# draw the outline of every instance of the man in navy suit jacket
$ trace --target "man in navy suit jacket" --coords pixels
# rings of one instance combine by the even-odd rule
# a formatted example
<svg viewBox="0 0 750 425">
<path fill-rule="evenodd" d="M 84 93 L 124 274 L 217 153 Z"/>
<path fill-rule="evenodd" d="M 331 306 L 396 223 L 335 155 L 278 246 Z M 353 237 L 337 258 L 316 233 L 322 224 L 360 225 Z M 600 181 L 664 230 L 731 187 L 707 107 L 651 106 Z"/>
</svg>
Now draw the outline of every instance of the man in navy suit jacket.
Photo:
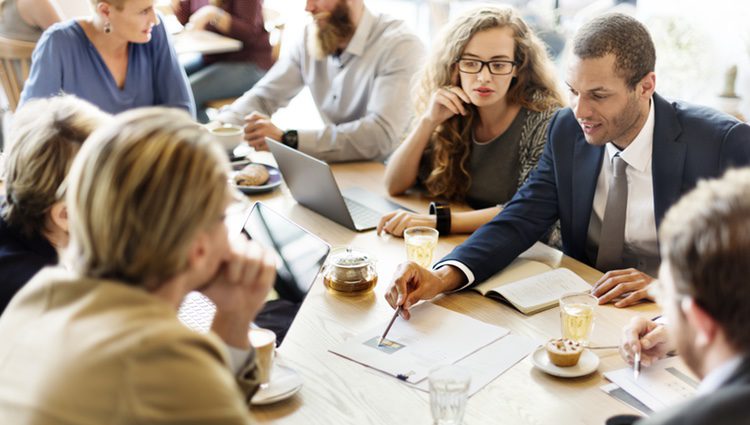
<svg viewBox="0 0 750 425">
<path fill-rule="evenodd" d="M 697 397 L 684 404 L 657 413 L 637 425 L 691 425 L 708 424 L 717 425 L 747 423 L 750 412 L 750 336 L 746 326 L 750 319 L 750 287 L 747 283 L 750 267 L 747 257 L 750 246 L 750 169 L 729 171 L 723 178 L 699 183 L 698 187 L 683 198 L 668 212 L 660 229 L 662 261 L 657 286 L 657 300 L 662 307 L 668 326 L 660 325 L 641 317 L 634 318 L 624 333 L 621 354 L 632 365 L 635 352 L 640 352 L 642 365 L 647 366 L 675 348 L 694 373 L 702 379 L 697 391 Z"/>
<path fill-rule="evenodd" d="M 655 50 L 648 31 L 640 22 L 623 14 L 608 14 L 590 21 L 577 34 L 574 41 L 574 57 L 565 80 L 570 90 L 570 108 L 558 111 L 549 124 L 547 144 L 537 167 L 526 183 L 500 213 L 429 271 L 410 263 L 401 265 L 386 298 L 393 307 L 402 306 L 402 316 L 408 319 L 410 307 L 419 300 L 481 282 L 502 269 L 544 235 L 556 220 L 560 220 L 564 253 L 586 263 L 595 266 L 600 239 L 608 236 L 601 231 L 614 158 L 618 156 L 626 162 L 628 189 L 622 257 L 618 267 L 610 269 L 595 285 L 593 291 L 601 303 L 613 301 L 620 308 L 647 298 L 647 288 L 660 263 L 657 230 L 665 211 L 700 179 L 719 176 L 725 169 L 750 164 L 750 126 L 712 109 L 667 101 L 655 93 Z"/>
</svg>

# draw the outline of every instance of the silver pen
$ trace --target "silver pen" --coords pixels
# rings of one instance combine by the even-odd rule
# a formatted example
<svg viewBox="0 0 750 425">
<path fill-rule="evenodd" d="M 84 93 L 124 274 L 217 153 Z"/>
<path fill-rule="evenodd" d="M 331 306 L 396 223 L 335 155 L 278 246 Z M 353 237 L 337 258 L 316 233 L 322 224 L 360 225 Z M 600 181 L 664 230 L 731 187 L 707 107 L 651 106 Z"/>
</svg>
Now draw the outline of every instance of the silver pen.
<svg viewBox="0 0 750 425">
<path fill-rule="evenodd" d="M 635 352 L 634 359 L 634 368 L 633 372 L 634 376 L 634 380 L 638 380 L 640 374 L 641 360 L 641 356 L 640 347 L 639 350 Z"/>
<path fill-rule="evenodd" d="M 378 346 L 379 348 L 382 344 L 395 321 L 402 309 L 402 307 L 398 306 L 384 332 L 378 341 Z"/>
</svg>

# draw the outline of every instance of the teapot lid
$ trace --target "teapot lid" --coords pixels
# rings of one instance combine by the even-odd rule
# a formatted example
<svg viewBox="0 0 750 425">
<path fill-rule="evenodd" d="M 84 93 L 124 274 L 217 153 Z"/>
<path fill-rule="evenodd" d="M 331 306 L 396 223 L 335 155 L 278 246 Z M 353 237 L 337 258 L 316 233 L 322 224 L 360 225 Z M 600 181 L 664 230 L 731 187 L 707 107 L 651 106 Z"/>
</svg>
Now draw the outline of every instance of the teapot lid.
<svg viewBox="0 0 750 425">
<path fill-rule="evenodd" d="M 371 257 L 366 253 L 351 247 L 347 247 L 345 248 L 340 248 L 336 249 L 331 253 L 330 260 L 332 264 L 338 267 L 353 268 L 362 267 L 372 263 Z"/>
</svg>

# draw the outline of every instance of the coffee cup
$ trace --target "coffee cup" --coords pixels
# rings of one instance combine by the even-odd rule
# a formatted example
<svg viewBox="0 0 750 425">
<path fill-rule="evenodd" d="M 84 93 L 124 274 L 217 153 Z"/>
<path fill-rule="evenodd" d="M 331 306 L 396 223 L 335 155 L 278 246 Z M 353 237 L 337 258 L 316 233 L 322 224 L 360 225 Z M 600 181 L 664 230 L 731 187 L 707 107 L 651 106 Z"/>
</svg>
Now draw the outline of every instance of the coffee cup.
<svg viewBox="0 0 750 425">
<path fill-rule="evenodd" d="M 244 131 L 242 127 L 229 124 L 225 124 L 221 126 L 213 128 L 209 130 L 213 137 L 224 149 L 226 151 L 231 154 L 234 149 L 243 141 Z"/>
<path fill-rule="evenodd" d="M 268 329 L 254 328 L 249 331 L 249 338 L 251 346 L 254 348 L 258 370 L 261 388 L 266 388 L 270 382 L 271 372 L 273 365 L 274 356 L 276 344 L 276 336 L 274 332 Z"/>
</svg>

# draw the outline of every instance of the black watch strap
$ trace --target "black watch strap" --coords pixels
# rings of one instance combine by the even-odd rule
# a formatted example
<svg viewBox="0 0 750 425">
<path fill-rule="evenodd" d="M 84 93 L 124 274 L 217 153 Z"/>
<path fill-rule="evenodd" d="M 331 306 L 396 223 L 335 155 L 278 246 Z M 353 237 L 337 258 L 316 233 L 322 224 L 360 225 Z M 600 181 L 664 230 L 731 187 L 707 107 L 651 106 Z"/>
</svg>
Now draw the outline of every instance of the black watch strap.
<svg viewBox="0 0 750 425">
<path fill-rule="evenodd" d="M 441 202 L 431 202 L 429 208 L 429 215 L 436 215 L 436 228 L 440 235 L 446 235 L 450 234 L 451 230 L 451 213 L 450 209 L 449 204 Z"/>
<path fill-rule="evenodd" d="M 298 132 L 295 130 L 289 130 L 284 132 L 281 141 L 284 144 L 294 149 L 298 149 Z"/>
</svg>

